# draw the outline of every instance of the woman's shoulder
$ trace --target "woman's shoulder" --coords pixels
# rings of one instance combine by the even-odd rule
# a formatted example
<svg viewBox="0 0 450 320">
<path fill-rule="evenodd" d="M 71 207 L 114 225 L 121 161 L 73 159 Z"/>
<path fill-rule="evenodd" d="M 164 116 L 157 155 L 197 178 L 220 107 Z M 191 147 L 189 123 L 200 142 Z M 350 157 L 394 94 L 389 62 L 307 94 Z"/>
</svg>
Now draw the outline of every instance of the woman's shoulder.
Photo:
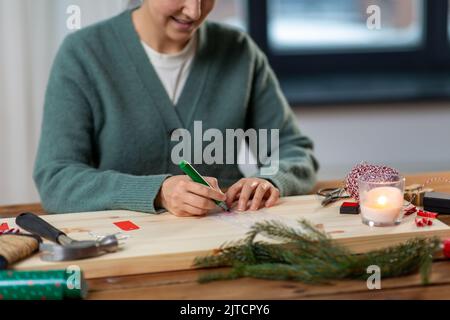
<svg viewBox="0 0 450 320">
<path fill-rule="evenodd" d="M 216 46 L 221 47 L 221 49 L 226 48 L 227 50 L 234 49 L 240 51 L 240 52 L 255 53 L 259 52 L 259 48 L 249 35 L 243 30 L 237 27 L 228 25 L 221 23 L 209 21 L 205 23 L 209 40 L 214 40 Z"/>
<path fill-rule="evenodd" d="M 240 28 L 238 27 L 223 23 L 207 20 L 205 24 L 209 32 L 218 35 L 227 39 L 231 39 L 243 41 L 244 39 L 248 37 L 247 33 Z"/>
</svg>

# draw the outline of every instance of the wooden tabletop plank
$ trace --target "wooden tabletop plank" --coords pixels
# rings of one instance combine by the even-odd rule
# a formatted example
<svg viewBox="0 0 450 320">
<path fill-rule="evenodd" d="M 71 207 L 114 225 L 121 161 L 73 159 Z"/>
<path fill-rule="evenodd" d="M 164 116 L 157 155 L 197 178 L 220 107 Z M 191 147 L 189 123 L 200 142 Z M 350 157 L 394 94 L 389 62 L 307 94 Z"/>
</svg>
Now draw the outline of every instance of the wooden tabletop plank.
<svg viewBox="0 0 450 320">
<path fill-rule="evenodd" d="M 342 294 L 322 295 L 304 298 L 306 299 L 335 300 L 446 300 L 450 299 L 450 284 L 442 285 L 422 286 L 403 288 L 397 288 L 389 290 L 369 290 Z"/>
<path fill-rule="evenodd" d="M 393 297 L 391 291 L 395 290 L 413 288 L 423 288 L 419 274 L 389 279 L 381 279 L 381 290 L 368 290 L 366 282 L 357 280 L 335 281 L 325 285 L 307 285 L 299 282 L 289 281 L 274 281 L 245 278 L 231 281 L 220 281 L 203 284 L 197 282 L 198 276 L 212 271 L 200 270 L 123 277 L 109 278 L 90 280 L 88 283 L 90 287 L 90 299 L 160 299 L 164 300 L 205 299 L 259 299 L 299 299 L 322 298 L 333 299 L 363 293 L 369 294 L 376 291 L 378 296 Z M 433 287 L 450 285 L 450 262 L 444 261 L 434 263 L 430 283 Z M 450 291 L 441 297 L 450 298 Z M 227 269 L 219 269 L 223 272 Z"/>
<path fill-rule="evenodd" d="M 6 206 L 1 206 L 0 209 L 0 217 L 2 218 L 6 218 L 15 217 L 22 213 L 27 212 L 32 212 L 38 215 L 46 214 L 45 213 L 45 211 L 39 203 L 35 203 L 33 204 L 14 205 Z"/>
</svg>

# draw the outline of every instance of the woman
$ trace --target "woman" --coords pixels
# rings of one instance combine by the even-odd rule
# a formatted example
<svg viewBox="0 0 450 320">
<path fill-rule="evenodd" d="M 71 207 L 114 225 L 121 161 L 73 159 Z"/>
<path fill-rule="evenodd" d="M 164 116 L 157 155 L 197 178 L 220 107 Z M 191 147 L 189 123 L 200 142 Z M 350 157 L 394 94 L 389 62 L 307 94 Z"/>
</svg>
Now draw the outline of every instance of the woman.
<svg viewBox="0 0 450 320">
<path fill-rule="evenodd" d="M 217 24 L 204 21 L 215 5 L 215 0 L 144 0 L 140 7 L 123 13 L 116 17 L 69 35 L 62 44 L 53 66 L 47 89 L 42 134 L 34 172 L 34 178 L 46 211 L 58 213 L 122 209 L 153 213 L 167 210 L 177 216 L 203 216 L 216 207 L 214 200 L 225 201 L 230 208 L 236 201 L 238 210 L 254 210 L 275 205 L 280 197 L 308 192 L 313 186 L 318 165 L 312 154 L 312 142 L 301 133 L 264 55 L 245 33 Z M 194 134 L 194 121 L 201 121 L 203 128 L 216 128 L 225 134 L 226 129 L 279 129 L 279 167 L 275 174 L 244 178 L 237 164 L 201 164 L 196 167 L 216 189 L 209 188 L 194 182 L 183 174 L 171 158 L 171 153 L 176 143 L 171 137 L 175 129 L 185 129 Z M 219 186 L 229 187 L 225 195 L 220 191 Z"/>
</svg>

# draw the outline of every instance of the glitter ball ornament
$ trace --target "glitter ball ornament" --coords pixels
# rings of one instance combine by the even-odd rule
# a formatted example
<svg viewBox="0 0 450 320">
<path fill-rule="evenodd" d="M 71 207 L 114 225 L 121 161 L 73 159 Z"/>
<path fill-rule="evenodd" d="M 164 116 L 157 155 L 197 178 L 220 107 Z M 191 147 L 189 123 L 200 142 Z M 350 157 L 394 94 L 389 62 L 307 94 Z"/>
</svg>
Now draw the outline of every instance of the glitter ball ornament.
<svg viewBox="0 0 450 320">
<path fill-rule="evenodd" d="M 375 182 L 390 181 L 394 181 L 398 178 L 399 174 L 398 170 L 386 166 L 369 164 L 365 162 L 357 165 L 350 171 L 345 180 L 345 189 L 350 196 L 359 201 L 358 180 L 362 175 L 366 181 Z"/>
</svg>

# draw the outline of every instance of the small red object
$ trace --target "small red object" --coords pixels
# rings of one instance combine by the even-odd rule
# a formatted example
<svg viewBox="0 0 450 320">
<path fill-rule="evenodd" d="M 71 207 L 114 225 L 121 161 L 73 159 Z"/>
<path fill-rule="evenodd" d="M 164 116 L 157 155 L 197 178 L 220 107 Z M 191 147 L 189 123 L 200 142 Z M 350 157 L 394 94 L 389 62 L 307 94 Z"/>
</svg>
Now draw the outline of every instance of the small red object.
<svg viewBox="0 0 450 320">
<path fill-rule="evenodd" d="M 443 241 L 443 253 L 445 257 L 450 258 L 450 239 L 447 239 Z"/>
<path fill-rule="evenodd" d="M 125 231 L 131 231 L 140 229 L 137 225 L 130 221 L 122 221 L 120 222 L 114 222 L 114 224 L 122 230 Z"/>
<path fill-rule="evenodd" d="M 404 209 L 404 212 L 405 216 L 408 216 L 416 212 L 417 212 L 417 208 L 413 205 L 410 205 L 410 206 Z"/>
<path fill-rule="evenodd" d="M 434 225 L 433 224 L 432 218 L 422 217 L 423 218 L 416 217 L 415 222 L 417 227 L 421 227 Z"/>
<path fill-rule="evenodd" d="M 340 207 L 340 211 L 339 209 L 340 214 L 359 214 L 360 210 L 360 206 L 358 202 L 343 202 L 341 206 Z"/>
<path fill-rule="evenodd" d="M 19 234 L 20 232 L 20 230 L 15 228 L 11 229 L 3 230 L 0 230 L 0 235 L 5 234 L 5 235 L 8 234 Z"/>
<path fill-rule="evenodd" d="M 430 218 L 434 219 L 437 218 L 438 214 L 433 212 L 423 211 L 424 210 L 419 210 L 417 214 L 417 215 L 421 217 Z"/>
<path fill-rule="evenodd" d="M 417 227 L 423 227 L 424 225 L 423 220 L 420 218 L 416 218 L 415 221 Z"/>
<path fill-rule="evenodd" d="M 0 224 L 0 232 L 6 231 L 10 229 L 7 223 L 4 223 Z"/>
<path fill-rule="evenodd" d="M 357 202 L 345 202 L 341 205 L 344 207 L 358 207 L 359 205 L 359 203 Z"/>
</svg>

